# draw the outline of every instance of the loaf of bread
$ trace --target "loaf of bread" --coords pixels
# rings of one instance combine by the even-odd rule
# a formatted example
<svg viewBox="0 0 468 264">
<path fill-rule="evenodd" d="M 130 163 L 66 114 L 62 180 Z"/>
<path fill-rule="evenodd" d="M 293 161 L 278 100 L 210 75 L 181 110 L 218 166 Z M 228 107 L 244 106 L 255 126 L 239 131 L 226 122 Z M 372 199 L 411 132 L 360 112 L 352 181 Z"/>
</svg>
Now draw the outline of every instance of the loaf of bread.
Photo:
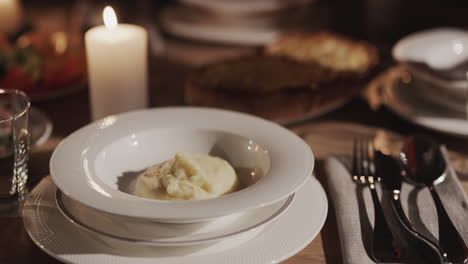
<svg viewBox="0 0 468 264">
<path fill-rule="evenodd" d="M 368 80 L 371 73 L 378 61 L 378 55 L 376 49 L 372 46 L 363 42 L 354 41 L 342 36 L 326 32 L 289 35 L 263 48 L 262 53 L 227 60 L 204 66 L 195 71 L 186 83 L 185 92 L 185 99 L 188 104 L 193 105 L 223 108 L 246 112 L 281 122 L 297 121 L 305 116 L 310 117 L 326 112 L 341 105 L 352 97 Z"/>
<path fill-rule="evenodd" d="M 317 64 L 305 63 L 286 57 L 280 56 L 264 56 L 250 55 L 228 60 L 203 67 L 196 72 L 191 79 L 190 86 L 196 86 L 207 90 L 247 94 L 264 94 L 295 89 L 317 89 L 321 83 L 333 81 L 339 78 L 338 73 Z"/>
<path fill-rule="evenodd" d="M 358 74 L 365 74 L 375 66 L 378 62 L 378 53 L 375 47 L 367 43 L 360 41 L 355 41 L 343 36 L 325 31 L 312 34 L 297 34 L 287 35 L 281 38 L 277 41 L 268 45 L 264 49 L 264 54 L 269 55 L 286 56 L 302 62 L 310 62 L 317 63 L 325 67 L 338 71 L 346 71 Z"/>
</svg>

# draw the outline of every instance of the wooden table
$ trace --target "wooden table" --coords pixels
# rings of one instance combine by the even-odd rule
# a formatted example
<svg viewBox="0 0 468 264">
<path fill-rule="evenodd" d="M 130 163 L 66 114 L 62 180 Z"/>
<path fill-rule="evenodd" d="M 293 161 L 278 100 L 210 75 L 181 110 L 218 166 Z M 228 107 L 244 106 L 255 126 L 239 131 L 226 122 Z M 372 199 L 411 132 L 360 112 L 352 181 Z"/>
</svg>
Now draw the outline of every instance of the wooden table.
<svg viewBox="0 0 468 264">
<path fill-rule="evenodd" d="M 461 158 L 468 153 L 468 139 L 458 138 L 432 132 L 404 121 L 383 108 L 374 111 L 370 109 L 364 100 L 356 98 L 341 108 L 333 112 L 316 119 L 307 121 L 290 128 L 304 138 L 311 146 L 317 159 L 316 175 L 326 188 L 326 177 L 321 171 L 321 161 L 330 154 L 345 153 L 351 153 L 352 138 L 359 135 L 371 135 L 380 129 L 405 134 L 424 132 L 432 135 L 447 145 L 449 149 L 457 151 Z M 86 89 L 69 96 L 32 104 L 48 114 L 54 124 L 54 131 L 52 137 L 42 146 L 33 148 L 30 158 L 30 186 L 32 187 L 48 173 L 49 160 L 54 148 L 61 140 L 72 132 L 90 122 L 88 94 Z M 180 50 L 185 50 L 187 44 L 181 43 L 172 43 L 167 50 L 168 57 L 157 57 L 150 60 L 151 68 L 151 78 L 150 93 L 152 106 L 177 105 L 183 105 L 183 81 L 193 66 L 212 60 L 213 48 L 200 46 L 197 52 L 198 56 L 193 58 L 189 64 L 181 56 Z M 0 263 L 59 263 L 41 250 L 32 242 L 26 233 L 21 218 L 0 218 L 1 233 L 0 242 Z M 288 264 L 341 263 L 341 257 L 339 239 L 337 234 L 336 221 L 331 207 L 325 225 L 319 236 L 314 239 L 307 247 L 297 254 L 284 262 Z M 245 51 L 244 49 L 233 49 L 221 48 L 214 53 L 225 56 L 236 55 Z M 468 191 L 468 177 L 461 175 L 465 190 Z M 200 52 L 206 52 L 204 57 Z"/>
</svg>

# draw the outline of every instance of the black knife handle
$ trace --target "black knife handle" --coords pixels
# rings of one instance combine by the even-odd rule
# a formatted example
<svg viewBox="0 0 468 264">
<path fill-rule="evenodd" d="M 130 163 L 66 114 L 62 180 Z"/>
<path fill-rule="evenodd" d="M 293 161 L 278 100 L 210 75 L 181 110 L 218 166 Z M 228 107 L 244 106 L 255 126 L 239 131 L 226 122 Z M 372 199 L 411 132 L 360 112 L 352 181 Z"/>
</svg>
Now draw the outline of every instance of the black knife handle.
<svg viewBox="0 0 468 264">
<path fill-rule="evenodd" d="M 373 259 L 378 263 L 384 263 L 395 262 L 399 261 L 396 247 L 396 243 L 394 242 L 394 238 L 390 230 L 382 209 L 378 195 L 375 188 L 375 185 L 371 183 L 369 186 L 370 189 L 374 207 L 374 227 L 372 243 L 372 248 L 371 250 Z"/>
<path fill-rule="evenodd" d="M 453 223 L 450 219 L 442 203 L 438 194 L 435 190 L 433 186 L 429 186 L 429 189 L 434 201 L 437 212 L 438 217 L 439 233 L 439 241 L 440 245 L 447 253 L 447 258 L 449 262 L 456 263 L 466 263 L 468 251 L 465 244 L 463 239 L 458 232 L 455 227 Z"/>
<path fill-rule="evenodd" d="M 412 225 L 406 216 L 404 212 L 401 204 L 400 197 L 399 193 L 393 192 L 390 198 L 394 212 L 399 223 L 402 228 L 400 228 L 407 241 L 409 245 L 410 249 L 414 249 L 418 253 L 418 257 L 422 259 L 425 263 L 429 263 L 440 264 L 446 263 L 446 253 L 436 244 L 419 233 Z"/>
</svg>

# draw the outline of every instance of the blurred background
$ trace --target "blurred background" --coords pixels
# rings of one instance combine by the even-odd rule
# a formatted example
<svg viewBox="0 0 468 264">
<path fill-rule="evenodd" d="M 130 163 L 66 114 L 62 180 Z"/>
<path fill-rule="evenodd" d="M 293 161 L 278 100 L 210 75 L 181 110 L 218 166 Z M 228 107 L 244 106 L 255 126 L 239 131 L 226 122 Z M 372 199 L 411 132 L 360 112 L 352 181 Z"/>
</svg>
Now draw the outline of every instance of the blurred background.
<svg viewBox="0 0 468 264">
<path fill-rule="evenodd" d="M 289 1 L 291 6 L 298 5 L 301 12 L 306 10 L 308 14 L 306 20 L 308 29 L 326 28 L 374 42 L 385 44 L 394 42 L 406 34 L 427 28 L 442 26 L 468 27 L 468 2 L 460 0 L 448 0 L 444 1 L 430 0 L 423 1 L 419 0 L 406 1 L 402 0 L 314 0 L 308 1 L 284 0 L 272 2 L 283 2 L 285 7 Z M 179 0 L 181 1 L 159 0 L 154 1 L 148 0 L 126 1 L 125 0 L 93 1 L 78 0 L 72 1 L 50 0 L 42 1 L 22 0 L 24 7 L 32 12 L 42 8 L 51 11 L 56 8 L 64 8 L 74 16 L 73 11 L 87 9 L 86 18 L 88 23 L 101 23 L 101 18 L 92 18 L 93 9 L 100 15 L 104 5 L 112 5 L 116 10 L 121 22 L 161 24 L 161 17 L 168 13 L 163 10 L 169 7 L 179 7 L 180 16 L 184 15 L 180 7 L 184 7 L 200 13 L 214 11 L 203 5 L 196 5 L 204 1 Z M 249 6 L 249 0 L 239 0 L 239 5 Z M 298 10 L 289 9 L 295 13 L 293 17 L 297 19 Z M 185 12 L 187 18 L 196 14 Z M 211 12 L 212 17 L 216 16 L 215 12 Z M 281 20 L 279 12 L 277 18 Z M 285 19 L 283 14 L 283 24 Z"/>
<path fill-rule="evenodd" d="M 31 0 L 15 1 L 21 4 L 22 14 L 21 24 L 8 34 L 8 38 L 14 43 L 26 32 L 39 32 L 38 42 L 47 42 L 53 55 L 45 60 L 52 66 L 50 81 L 43 90 L 54 91 L 53 95 L 46 93 L 30 93 L 34 103 L 46 110 L 54 121 L 59 114 L 53 109 L 60 109 L 60 103 L 50 105 L 49 100 L 87 86 L 83 41 L 85 32 L 91 27 L 102 24 L 102 10 L 108 4 L 115 9 L 120 23 L 128 23 L 140 25 L 146 28 L 149 34 L 150 98 L 150 106 L 173 105 L 184 104 L 183 91 L 184 81 L 191 71 L 199 66 L 228 57 L 236 57 L 272 42 L 284 33 L 327 30 L 341 34 L 355 40 L 365 40 L 376 46 L 381 54 L 379 67 L 383 69 L 392 64 L 391 48 L 399 39 L 413 32 L 436 27 L 449 27 L 464 28 L 468 27 L 468 2 L 452 0 L 440 1 L 434 0 L 418 1 L 388 0 L 248 0 L 231 1 L 225 0 L 181 0 L 177 1 L 161 0 L 154 1 L 148 0 L 127 1 L 119 0 L 98 1 L 84 0 L 67 1 L 53 0 L 35 1 Z M 28 84 L 22 82 L 14 71 L 10 81 L 7 79 L 3 86 L 27 90 Z M 79 114 L 76 126 L 72 126 L 65 132 L 70 132 L 89 121 L 89 114 Z M 63 59 L 60 54 L 72 55 L 72 62 L 63 68 Z M 79 94 L 82 104 L 88 104 L 86 88 Z M 58 66 L 54 66 L 54 57 L 60 57 L 57 61 Z M 85 112 L 89 107 L 79 107 Z M 34 86 L 35 91 L 41 90 Z"/>
</svg>

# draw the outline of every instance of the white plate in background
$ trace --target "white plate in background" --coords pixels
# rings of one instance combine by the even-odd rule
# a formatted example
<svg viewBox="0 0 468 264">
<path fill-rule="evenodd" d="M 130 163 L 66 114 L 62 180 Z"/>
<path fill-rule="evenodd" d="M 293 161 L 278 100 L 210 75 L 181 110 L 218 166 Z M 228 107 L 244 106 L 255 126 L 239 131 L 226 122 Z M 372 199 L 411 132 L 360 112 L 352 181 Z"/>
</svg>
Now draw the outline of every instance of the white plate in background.
<svg viewBox="0 0 468 264">
<path fill-rule="evenodd" d="M 382 83 L 383 95 L 383 103 L 395 113 L 407 120 L 411 122 L 436 131 L 459 136 L 468 137 L 468 120 L 465 113 L 453 110 L 437 104 L 426 99 L 419 93 L 415 93 L 409 86 L 401 82 L 400 78 L 397 77 L 392 79 L 388 79 L 386 83 Z"/>
<path fill-rule="evenodd" d="M 31 142 L 33 146 L 39 146 L 43 144 L 48 140 L 51 135 L 53 129 L 53 125 L 51 121 L 47 116 L 47 115 L 35 107 L 31 107 L 30 110 L 30 128 L 29 126 L 30 132 Z"/>
<path fill-rule="evenodd" d="M 185 4 L 190 4 L 202 8 L 226 14 L 248 14 L 262 12 L 270 12 L 279 10 L 287 7 L 301 5 L 310 4 L 314 2 L 314 0 L 290 0 L 286 1 L 282 0 L 179 0 Z"/>
<path fill-rule="evenodd" d="M 455 28 L 436 28 L 413 33 L 403 38 L 396 43 L 392 50 L 392 55 L 395 60 L 401 63 L 412 62 L 420 62 L 428 65 L 435 70 L 439 68 L 449 67 L 468 59 L 468 31 Z M 468 80 L 457 80 L 451 81 L 435 76 L 429 72 L 422 70 L 417 67 L 411 67 L 411 63 L 407 65 L 411 72 L 423 80 L 427 81 L 444 88 L 449 92 L 459 96 L 465 96 L 468 85 Z M 455 47 L 458 47 L 459 56 L 449 56 Z"/>
<path fill-rule="evenodd" d="M 166 31 L 174 35 L 194 40 L 231 44 L 244 45 L 251 46 L 262 45 L 273 42 L 280 37 L 282 31 L 274 27 L 254 27 L 246 25 L 238 25 L 234 24 L 229 26 L 224 24 L 208 23 L 202 21 L 194 20 L 189 17 L 180 14 L 180 8 L 176 7 L 167 7 L 162 10 L 159 16 L 162 28 Z"/>
<path fill-rule="evenodd" d="M 447 90 L 447 88 L 439 86 L 433 83 L 422 80 L 413 74 L 411 74 L 402 68 L 401 74 L 406 76 L 409 81 L 400 83 L 402 87 L 399 89 L 405 89 L 410 91 L 408 92 L 415 97 L 418 97 L 430 104 L 434 104 L 449 111 L 460 112 L 458 113 L 464 114 L 466 110 L 466 100 L 467 100 L 465 95 L 461 96 L 451 92 Z"/>
</svg>

